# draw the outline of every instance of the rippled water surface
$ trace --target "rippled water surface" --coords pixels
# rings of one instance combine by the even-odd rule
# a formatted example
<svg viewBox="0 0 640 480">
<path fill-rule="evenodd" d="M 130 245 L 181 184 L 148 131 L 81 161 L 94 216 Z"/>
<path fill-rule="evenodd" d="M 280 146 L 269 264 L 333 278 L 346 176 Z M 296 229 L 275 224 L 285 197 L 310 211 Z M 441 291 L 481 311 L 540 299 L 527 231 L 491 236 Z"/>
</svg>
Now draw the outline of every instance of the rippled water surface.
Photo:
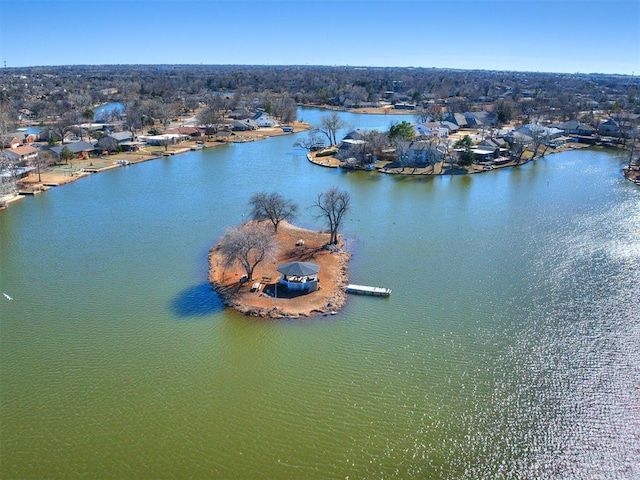
<svg viewBox="0 0 640 480">
<path fill-rule="evenodd" d="M 13 205 L 0 215 L 0 288 L 15 300 L 0 299 L 0 478 L 353 478 L 452 478 L 631 479 L 640 477 L 640 299 L 640 191 L 620 176 L 622 160 L 603 150 L 560 153 L 518 168 L 465 177 L 397 178 L 366 172 L 350 173 L 310 166 L 290 135 L 261 142 L 210 149 L 99 174 Z M 309 207 L 318 193 L 334 185 L 350 190 L 354 208 L 344 228 L 353 255 L 350 272 L 352 282 L 391 287 L 394 293 L 388 300 L 353 296 L 339 315 L 299 321 L 265 321 L 243 317 L 223 308 L 206 283 L 206 252 L 221 234 L 247 217 L 247 198 L 257 190 L 278 191 L 301 205 L 300 225 L 323 228 Z M 343 114 L 353 126 L 388 128 L 391 118 Z M 299 117 L 316 124 L 323 112 L 302 109 Z"/>
</svg>

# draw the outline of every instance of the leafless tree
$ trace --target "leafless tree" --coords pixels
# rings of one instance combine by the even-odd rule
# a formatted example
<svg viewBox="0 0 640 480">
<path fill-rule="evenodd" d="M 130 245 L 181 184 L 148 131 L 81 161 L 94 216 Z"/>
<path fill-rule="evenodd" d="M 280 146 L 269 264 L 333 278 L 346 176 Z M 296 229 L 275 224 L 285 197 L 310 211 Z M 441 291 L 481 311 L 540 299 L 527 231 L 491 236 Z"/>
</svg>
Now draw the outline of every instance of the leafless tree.
<svg viewBox="0 0 640 480">
<path fill-rule="evenodd" d="M 150 116 L 146 106 L 141 102 L 137 101 L 133 101 L 125 106 L 127 124 L 133 135 L 133 140 L 135 140 L 136 132 L 141 131 L 149 120 Z"/>
<path fill-rule="evenodd" d="M 79 117 L 72 114 L 67 115 L 63 116 L 54 124 L 49 126 L 49 131 L 63 144 L 67 134 L 72 133 L 80 137 L 82 136 L 82 131 L 78 125 L 79 121 Z"/>
<path fill-rule="evenodd" d="M 321 136 L 319 130 L 315 129 L 308 131 L 307 136 L 300 139 L 295 142 L 294 146 L 303 148 L 312 151 L 321 148 L 325 146 L 324 140 Z"/>
<path fill-rule="evenodd" d="M 46 169 L 49 165 L 55 161 L 51 152 L 47 150 L 40 150 L 34 159 L 31 160 L 31 165 L 36 168 L 36 172 L 38 176 L 38 182 L 40 183 L 42 182 L 41 175 L 42 171 Z"/>
<path fill-rule="evenodd" d="M 256 267 L 262 262 L 275 255 L 277 248 L 275 236 L 271 230 L 263 224 L 257 223 L 251 223 L 238 227 L 234 227 L 228 230 L 220 241 L 219 250 L 222 256 L 225 267 L 230 267 L 239 263 L 244 268 L 248 281 L 253 280 L 253 273 Z"/>
<path fill-rule="evenodd" d="M 537 124 L 534 124 L 530 127 L 532 142 L 531 148 L 533 153 L 533 159 L 544 156 L 548 148 L 549 141 L 549 137 L 548 130 L 544 127 Z M 542 153 L 538 155 L 540 146 L 544 146 Z"/>
<path fill-rule="evenodd" d="M 350 100 L 353 106 L 357 108 L 365 101 L 366 101 L 369 95 L 367 91 L 364 87 L 358 85 L 354 85 L 347 89 L 347 93 Z"/>
<path fill-rule="evenodd" d="M 337 145 L 337 131 L 346 127 L 345 123 L 336 112 L 333 112 L 329 115 L 323 116 L 321 119 L 321 126 L 318 130 L 322 133 L 327 137 L 330 145 Z"/>
<path fill-rule="evenodd" d="M 516 137 L 515 135 L 511 144 L 511 149 L 512 155 L 516 157 L 519 164 L 526 150 L 530 143 L 527 136 L 521 135 L 517 135 Z"/>
<path fill-rule="evenodd" d="M 397 163 L 401 168 L 403 172 L 406 167 L 411 166 L 413 161 L 408 152 L 411 142 L 398 137 L 397 137 L 390 141 L 395 150 L 397 157 Z"/>
<path fill-rule="evenodd" d="M 210 138 L 211 135 L 216 133 L 220 124 L 223 122 L 226 111 L 224 101 L 221 96 L 215 95 L 207 102 L 207 106 L 197 115 L 198 122 L 204 126 L 206 135 Z"/>
<path fill-rule="evenodd" d="M 252 208 L 251 216 L 253 220 L 261 221 L 268 220 L 273 224 L 274 232 L 277 233 L 278 226 L 281 221 L 291 221 L 297 217 L 298 205 L 292 201 L 286 199 L 276 192 L 272 193 L 260 192 L 253 194 L 249 201 Z"/>
<path fill-rule="evenodd" d="M 169 126 L 171 122 L 171 120 L 175 117 L 177 113 L 175 104 L 167 103 L 158 101 L 156 107 L 156 115 L 160 120 L 165 128 Z"/>
<path fill-rule="evenodd" d="M 355 159 L 355 166 L 364 166 L 375 163 L 383 153 L 383 149 L 388 145 L 388 138 L 386 134 L 376 130 L 371 130 L 361 134 L 358 142 L 353 144 L 347 150 L 341 149 L 335 156 L 341 160 L 346 161 Z"/>
<path fill-rule="evenodd" d="M 336 187 L 332 187 L 327 191 L 319 194 L 314 205 L 320 212 L 317 218 L 324 218 L 327 222 L 329 229 L 330 237 L 329 244 L 337 244 L 338 229 L 340 228 L 345 214 L 349 212 L 350 208 L 350 196 L 348 192 L 342 191 Z"/>
<path fill-rule="evenodd" d="M 271 112 L 274 117 L 283 123 L 288 124 L 296 120 L 297 116 L 297 106 L 294 99 L 293 99 L 287 94 L 271 97 Z"/>
</svg>

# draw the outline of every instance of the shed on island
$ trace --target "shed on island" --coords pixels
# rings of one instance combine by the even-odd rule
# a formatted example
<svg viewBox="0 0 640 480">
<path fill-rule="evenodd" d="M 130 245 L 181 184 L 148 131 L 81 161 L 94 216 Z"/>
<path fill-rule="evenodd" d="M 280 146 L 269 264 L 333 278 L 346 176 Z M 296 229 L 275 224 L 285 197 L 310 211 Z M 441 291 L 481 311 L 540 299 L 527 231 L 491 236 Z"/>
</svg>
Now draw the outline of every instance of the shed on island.
<svg viewBox="0 0 640 480">
<path fill-rule="evenodd" d="M 290 290 L 312 292 L 318 290 L 318 274 L 320 269 L 318 265 L 308 262 L 290 262 L 277 267 L 277 271 L 283 275 L 279 282 L 279 284 Z"/>
</svg>

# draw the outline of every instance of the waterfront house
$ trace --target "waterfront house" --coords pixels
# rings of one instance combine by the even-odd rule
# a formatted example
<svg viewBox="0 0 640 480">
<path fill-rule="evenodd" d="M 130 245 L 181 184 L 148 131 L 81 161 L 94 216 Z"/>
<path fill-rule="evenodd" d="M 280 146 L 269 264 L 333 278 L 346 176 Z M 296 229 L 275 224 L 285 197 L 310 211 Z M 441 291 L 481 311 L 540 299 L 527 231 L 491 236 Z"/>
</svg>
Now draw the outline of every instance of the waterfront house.
<svg viewBox="0 0 640 480">
<path fill-rule="evenodd" d="M 640 122 L 640 114 L 636 114 L 623 112 L 623 113 L 614 114 L 613 116 L 599 126 L 598 130 L 601 135 L 620 137 L 631 138 L 634 134 L 635 129 L 637 134 L 638 125 Z"/>
<path fill-rule="evenodd" d="M 174 134 L 162 134 L 160 135 L 153 135 L 139 136 L 139 140 L 144 142 L 148 145 L 155 146 L 164 146 L 171 145 L 177 143 L 180 139 L 180 135 Z"/>
<path fill-rule="evenodd" d="M 318 265 L 308 262 L 291 262 L 278 266 L 277 271 L 283 275 L 278 284 L 289 290 L 306 292 L 308 293 L 318 290 L 318 274 L 320 269 Z"/>
<path fill-rule="evenodd" d="M 190 126 L 183 126 L 170 129 L 165 131 L 165 134 L 176 134 L 182 136 L 180 137 L 189 138 L 199 137 L 202 135 L 202 131 L 199 128 Z"/>
<path fill-rule="evenodd" d="M 427 141 L 421 140 L 415 141 L 407 141 L 399 142 L 396 149 L 398 154 L 400 163 L 404 165 L 417 166 L 425 166 L 432 165 L 443 160 L 447 152 L 447 147 L 436 140 Z"/>
<path fill-rule="evenodd" d="M 601 135 L 610 136 L 620 136 L 620 126 L 618 122 L 612 118 L 609 118 L 598 127 L 598 131 Z"/>
<path fill-rule="evenodd" d="M 560 130 L 565 134 L 585 136 L 590 136 L 596 133 L 596 129 L 588 125 L 582 123 L 576 120 L 571 120 L 569 121 L 554 125 L 554 127 Z"/>
<path fill-rule="evenodd" d="M 107 135 L 115 140 L 116 140 L 119 145 L 125 142 L 131 142 L 133 138 L 133 133 L 130 131 L 121 131 L 123 132 L 118 132 Z"/>
<path fill-rule="evenodd" d="M 37 158 L 38 154 L 38 150 L 32 146 L 26 145 L 22 145 L 24 146 L 19 146 L 11 149 L 10 152 L 16 155 L 19 162 L 28 161 Z"/>
<path fill-rule="evenodd" d="M 52 152 L 60 159 L 63 148 L 68 148 L 71 152 L 75 154 L 77 158 L 87 158 L 97 150 L 94 145 L 85 141 L 78 141 L 50 148 L 51 153 Z"/>
<path fill-rule="evenodd" d="M 233 122 L 232 126 L 232 130 L 237 131 L 249 131 L 258 129 L 258 124 L 252 119 L 244 119 L 238 120 Z"/>
<path fill-rule="evenodd" d="M 277 126 L 278 122 L 272 117 L 266 113 L 261 111 L 255 114 L 252 120 L 256 123 L 258 127 L 265 128 L 269 128 Z"/>
</svg>

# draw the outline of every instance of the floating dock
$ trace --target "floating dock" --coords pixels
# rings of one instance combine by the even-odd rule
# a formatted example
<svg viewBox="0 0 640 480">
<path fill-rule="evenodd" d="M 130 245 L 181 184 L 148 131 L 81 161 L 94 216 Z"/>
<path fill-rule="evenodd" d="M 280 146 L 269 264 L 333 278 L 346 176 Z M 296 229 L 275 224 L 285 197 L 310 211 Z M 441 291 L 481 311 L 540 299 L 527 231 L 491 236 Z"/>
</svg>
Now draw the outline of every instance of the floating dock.
<svg viewBox="0 0 640 480">
<path fill-rule="evenodd" d="M 391 294 L 392 290 L 388 288 L 367 286 L 353 284 L 349 284 L 346 289 L 347 293 L 364 295 L 377 296 L 388 296 Z"/>
</svg>

